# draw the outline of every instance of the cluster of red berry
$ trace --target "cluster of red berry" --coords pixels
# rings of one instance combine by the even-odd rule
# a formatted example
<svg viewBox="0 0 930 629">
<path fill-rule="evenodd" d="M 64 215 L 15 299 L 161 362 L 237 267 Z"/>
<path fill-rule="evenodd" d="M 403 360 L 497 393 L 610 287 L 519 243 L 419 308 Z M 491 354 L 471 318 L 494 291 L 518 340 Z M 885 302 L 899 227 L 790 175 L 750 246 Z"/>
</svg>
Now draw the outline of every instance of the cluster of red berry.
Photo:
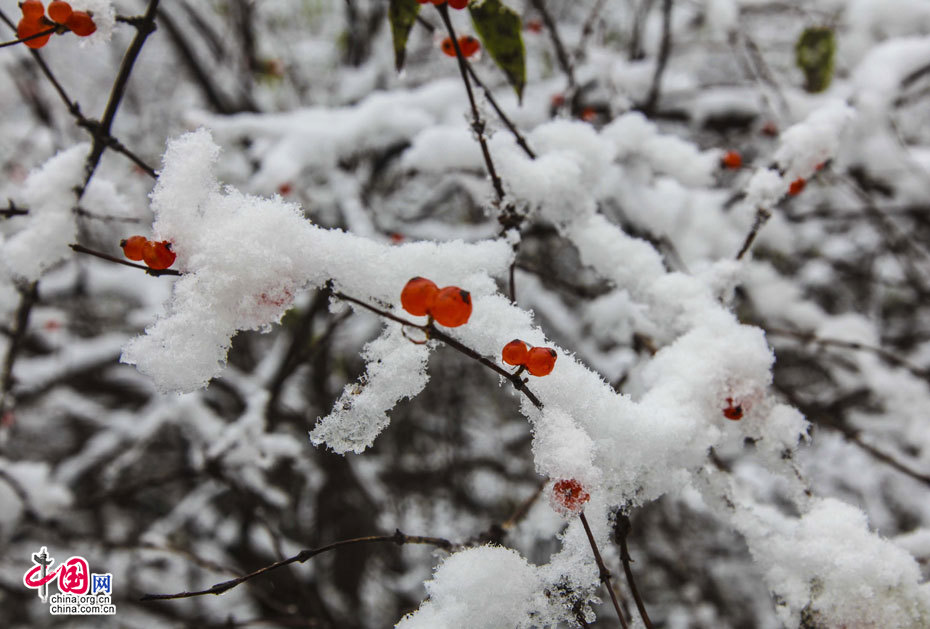
<svg viewBox="0 0 930 629">
<path fill-rule="evenodd" d="M 416 316 L 428 315 L 439 324 L 448 327 L 457 327 L 466 323 L 472 312 L 472 305 L 469 292 L 455 286 L 449 286 L 439 289 L 435 283 L 425 278 L 419 277 L 414 277 L 407 282 L 401 293 L 401 306 L 409 313 Z"/>
<path fill-rule="evenodd" d="M 470 57 L 480 49 L 480 42 L 474 37 L 469 35 L 465 35 L 458 38 L 459 47 L 462 53 L 466 58 Z M 452 39 L 448 37 L 442 41 L 441 48 L 444 54 L 455 58 L 456 54 Z"/>
<path fill-rule="evenodd" d="M 24 42 L 28 47 L 35 49 L 43 47 L 49 40 L 53 33 L 62 34 L 69 31 L 79 36 L 88 36 L 96 32 L 96 26 L 90 14 L 86 12 L 73 10 L 68 2 L 56 0 L 49 3 L 47 18 L 45 14 L 45 8 L 41 0 L 24 0 L 20 5 L 23 16 L 17 26 L 17 35 L 18 39 L 25 39 L 49 31 L 46 35 L 34 38 Z"/>
<path fill-rule="evenodd" d="M 458 10 L 463 9 L 468 5 L 469 0 L 448 0 L 448 4 L 451 7 Z M 437 5 L 445 4 L 447 0 L 417 0 L 421 4 L 426 4 L 431 2 L 432 4 Z"/>
<path fill-rule="evenodd" d="M 127 258 L 134 261 L 144 261 L 149 268 L 156 270 L 168 269 L 175 261 L 176 255 L 171 249 L 171 243 L 167 241 L 156 242 L 139 235 L 135 235 L 121 241 L 120 244 Z"/>
<path fill-rule="evenodd" d="M 564 510 L 573 513 L 577 513 L 581 511 L 585 503 L 589 501 L 590 495 L 578 481 L 574 479 L 561 479 L 554 484 L 552 494 L 552 501 L 558 510 Z"/>
<path fill-rule="evenodd" d="M 502 359 L 506 364 L 523 367 L 532 375 L 539 377 L 545 376 L 552 372 L 556 361 L 557 355 L 554 349 L 543 347 L 530 347 L 523 340 L 515 339 L 505 345 L 502 351 Z"/>
</svg>

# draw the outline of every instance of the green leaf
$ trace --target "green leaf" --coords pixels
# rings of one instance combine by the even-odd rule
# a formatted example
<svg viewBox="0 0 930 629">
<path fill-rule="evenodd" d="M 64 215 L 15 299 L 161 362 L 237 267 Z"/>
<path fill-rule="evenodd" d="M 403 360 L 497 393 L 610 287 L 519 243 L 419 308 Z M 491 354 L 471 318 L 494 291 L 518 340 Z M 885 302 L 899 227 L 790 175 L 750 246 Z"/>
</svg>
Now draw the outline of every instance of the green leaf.
<svg viewBox="0 0 930 629">
<path fill-rule="evenodd" d="M 834 32 L 831 28 L 823 27 L 811 27 L 804 30 L 797 42 L 795 48 L 796 63 L 805 75 L 805 90 L 814 93 L 824 91 L 829 86 L 833 74 L 836 45 Z"/>
<path fill-rule="evenodd" d="M 390 0 L 388 15 L 391 27 L 394 46 L 396 70 L 400 71 L 404 65 L 406 46 L 408 37 L 420 9 L 420 4 L 415 0 Z"/>
<path fill-rule="evenodd" d="M 525 51 L 521 33 L 523 25 L 518 14 L 497 0 L 480 0 L 469 3 L 468 8 L 478 36 L 491 57 L 504 72 L 507 78 L 517 93 L 518 99 L 522 99 L 522 93 L 525 83 Z"/>
</svg>

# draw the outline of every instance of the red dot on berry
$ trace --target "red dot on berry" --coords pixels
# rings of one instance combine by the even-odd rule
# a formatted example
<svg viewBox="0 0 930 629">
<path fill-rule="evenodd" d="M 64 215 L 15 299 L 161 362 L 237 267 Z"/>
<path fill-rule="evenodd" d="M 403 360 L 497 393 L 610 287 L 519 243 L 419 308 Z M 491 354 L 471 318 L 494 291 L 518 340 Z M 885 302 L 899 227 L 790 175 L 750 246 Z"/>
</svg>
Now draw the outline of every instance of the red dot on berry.
<svg viewBox="0 0 930 629">
<path fill-rule="evenodd" d="M 413 315 L 418 316 L 423 316 L 429 313 L 432 308 L 438 294 L 439 290 L 436 284 L 430 280 L 420 277 L 414 277 L 408 281 L 402 290 L 401 295 L 401 304 L 404 310 Z"/>
<path fill-rule="evenodd" d="M 469 292 L 455 286 L 442 288 L 437 295 L 430 313 L 438 324 L 448 327 L 459 327 L 467 322 L 472 312 L 472 305 Z"/>
<path fill-rule="evenodd" d="M 530 374 L 539 377 L 545 376 L 552 372 L 557 358 L 557 354 L 554 349 L 543 347 L 533 347 L 528 353 L 525 364 Z"/>
<path fill-rule="evenodd" d="M 504 363 L 515 366 L 525 365 L 529 351 L 526 343 L 519 339 L 515 339 L 506 344 L 502 350 L 502 359 Z"/>
</svg>

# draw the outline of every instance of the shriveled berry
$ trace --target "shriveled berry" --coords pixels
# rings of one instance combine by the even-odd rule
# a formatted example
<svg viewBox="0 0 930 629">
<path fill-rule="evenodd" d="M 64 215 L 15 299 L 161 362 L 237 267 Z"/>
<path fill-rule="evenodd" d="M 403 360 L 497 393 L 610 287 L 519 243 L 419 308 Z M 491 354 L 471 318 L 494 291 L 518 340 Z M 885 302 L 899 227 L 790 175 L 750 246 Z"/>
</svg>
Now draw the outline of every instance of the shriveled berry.
<svg viewBox="0 0 930 629">
<path fill-rule="evenodd" d="M 470 57 L 480 49 L 480 41 L 474 37 L 469 35 L 466 35 L 459 38 L 458 43 L 463 55 L 466 57 Z"/>
<path fill-rule="evenodd" d="M 792 196 L 795 196 L 801 193 L 804 189 L 806 185 L 806 180 L 803 178 L 799 178 L 790 183 L 788 194 Z"/>
<path fill-rule="evenodd" d="M 43 3 L 39 0 L 24 0 L 20 5 L 23 17 L 37 20 L 43 16 L 45 12 Z"/>
<path fill-rule="evenodd" d="M 17 26 L 17 35 L 18 39 L 24 40 L 49 29 L 47 25 L 43 24 L 40 17 L 35 19 L 27 17 L 22 18 Z M 34 49 L 38 49 L 44 46 L 50 40 L 51 32 L 49 34 L 31 39 L 24 42 L 27 47 Z"/>
<path fill-rule="evenodd" d="M 469 0 L 448 0 L 448 3 L 451 8 L 459 10 L 466 8 Z"/>
<path fill-rule="evenodd" d="M 469 292 L 455 286 L 449 286 L 440 290 L 436 297 L 435 302 L 430 312 L 437 323 L 447 327 L 458 327 L 467 322 L 472 312 L 472 305 Z"/>
<path fill-rule="evenodd" d="M 733 151 L 728 151 L 721 157 L 721 162 L 724 167 L 730 169 L 738 169 L 742 167 L 742 158 L 739 152 Z"/>
<path fill-rule="evenodd" d="M 561 479 L 554 484 L 552 492 L 552 501 L 557 510 L 577 513 L 581 511 L 585 503 L 589 501 L 590 495 L 578 481 L 574 479 Z"/>
<path fill-rule="evenodd" d="M 455 48 L 451 38 L 447 37 L 441 42 L 441 48 L 442 52 L 448 56 L 452 57 L 456 56 Z"/>
<path fill-rule="evenodd" d="M 150 269 L 161 270 L 169 268 L 174 262 L 176 258 L 176 254 L 171 249 L 171 245 L 169 241 L 153 242 L 155 241 L 148 241 L 143 248 L 143 258 L 145 263 Z"/>
<path fill-rule="evenodd" d="M 557 354 L 554 349 L 543 347 L 533 347 L 528 353 L 525 364 L 530 374 L 539 377 L 545 376 L 552 372 L 557 358 Z"/>
<path fill-rule="evenodd" d="M 92 18 L 88 13 L 81 11 L 73 11 L 64 24 L 75 34 L 82 37 L 92 35 L 96 30 L 96 26 Z"/>
<path fill-rule="evenodd" d="M 69 3 L 59 0 L 55 0 L 50 2 L 47 9 L 49 18 L 53 21 L 59 24 L 65 24 L 72 15 L 73 11 Z"/>
<path fill-rule="evenodd" d="M 120 245 L 126 257 L 131 260 L 138 261 L 143 260 L 143 253 L 145 245 L 149 242 L 147 238 L 139 235 L 135 235 L 121 241 Z"/>
<path fill-rule="evenodd" d="M 402 290 L 401 295 L 401 306 L 409 313 L 416 316 L 421 316 L 429 314 L 439 292 L 437 285 L 430 280 L 420 277 L 414 277 L 408 281 Z"/>
<path fill-rule="evenodd" d="M 517 366 L 525 364 L 528 356 L 528 348 L 526 343 L 519 339 L 515 339 L 505 345 L 502 350 L 502 359 L 506 364 Z"/>
<path fill-rule="evenodd" d="M 741 404 L 734 404 L 733 398 L 728 397 L 726 400 L 728 405 L 723 410 L 723 415 L 728 419 L 734 421 L 740 420 L 743 416 L 743 409 Z"/>
</svg>

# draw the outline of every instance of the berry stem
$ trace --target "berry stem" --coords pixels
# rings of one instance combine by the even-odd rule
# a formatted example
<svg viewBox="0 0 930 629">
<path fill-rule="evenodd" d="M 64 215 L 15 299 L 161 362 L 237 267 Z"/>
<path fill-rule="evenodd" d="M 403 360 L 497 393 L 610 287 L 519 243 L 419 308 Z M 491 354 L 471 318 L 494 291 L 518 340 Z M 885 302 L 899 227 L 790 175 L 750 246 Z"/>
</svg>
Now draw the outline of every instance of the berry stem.
<svg viewBox="0 0 930 629">
<path fill-rule="evenodd" d="M 455 50 L 462 79 L 465 85 L 472 113 L 472 128 L 477 136 L 482 152 L 497 198 L 498 202 L 503 202 L 505 195 L 502 182 L 493 163 L 484 133 L 485 123 L 480 116 L 471 85 L 465 59 L 449 16 L 447 3 L 435 5 L 440 14 L 448 32 Z"/>
<path fill-rule="evenodd" d="M 0 48 L 8 47 L 46 36 L 57 32 L 57 27 L 53 27 L 46 30 L 38 32 L 23 38 L 0 43 Z"/>
<path fill-rule="evenodd" d="M 652 625 L 644 604 L 636 586 L 633 574 L 631 567 L 632 559 L 629 553 L 627 543 L 627 536 L 632 528 L 630 520 L 627 515 L 620 513 L 617 517 L 616 535 L 621 547 L 621 559 L 628 584 L 640 615 L 646 628 L 652 629 Z"/>
<path fill-rule="evenodd" d="M 583 510 L 579 515 L 590 545 L 597 565 L 599 570 L 599 576 L 601 581 L 605 586 L 609 594 L 621 625 L 624 629 L 628 629 L 628 625 L 621 610 L 619 603 L 610 581 L 611 575 L 602 558 Z M 642 609 L 641 612 L 647 629 L 652 629 L 652 625 Z M 637 595 L 637 605 L 641 604 Z"/>
</svg>

